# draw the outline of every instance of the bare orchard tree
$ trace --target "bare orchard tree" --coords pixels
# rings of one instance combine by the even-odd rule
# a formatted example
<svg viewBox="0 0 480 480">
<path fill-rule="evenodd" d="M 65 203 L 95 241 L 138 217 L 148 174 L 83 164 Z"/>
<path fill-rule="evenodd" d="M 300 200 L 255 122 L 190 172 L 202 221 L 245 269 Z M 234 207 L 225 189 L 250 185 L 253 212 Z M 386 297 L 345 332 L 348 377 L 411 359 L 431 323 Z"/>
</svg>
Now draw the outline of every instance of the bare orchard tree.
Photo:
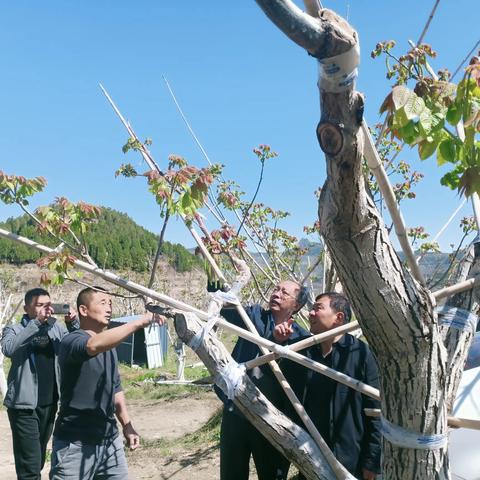
<svg viewBox="0 0 480 480">
<path fill-rule="evenodd" d="M 382 220 L 366 190 L 362 164 L 365 138 L 362 129 L 364 101 L 362 95 L 354 90 L 354 82 L 319 79 L 321 119 L 317 129 L 318 140 L 327 160 L 327 177 L 319 202 L 319 217 L 322 234 L 341 282 L 357 313 L 363 331 L 378 361 L 381 379 L 382 417 L 386 437 L 383 442 L 383 475 L 390 480 L 425 479 L 450 479 L 447 442 L 447 415 L 457 384 L 472 335 L 471 331 L 463 335 L 445 335 L 438 320 L 432 295 L 402 264 L 393 248 Z M 347 22 L 329 10 L 319 10 L 317 18 L 304 13 L 289 0 L 256 0 L 259 5 L 273 22 L 288 36 L 322 63 L 325 59 L 341 55 L 338 64 L 354 76 L 353 54 L 358 45 L 358 35 Z"/>
</svg>

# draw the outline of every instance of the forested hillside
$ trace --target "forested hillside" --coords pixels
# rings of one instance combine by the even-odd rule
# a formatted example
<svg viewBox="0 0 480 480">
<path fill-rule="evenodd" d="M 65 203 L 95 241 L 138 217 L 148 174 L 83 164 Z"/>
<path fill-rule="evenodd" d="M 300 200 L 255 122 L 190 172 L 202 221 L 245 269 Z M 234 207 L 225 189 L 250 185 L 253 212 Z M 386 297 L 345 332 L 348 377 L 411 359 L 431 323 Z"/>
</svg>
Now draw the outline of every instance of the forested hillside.
<svg viewBox="0 0 480 480">
<path fill-rule="evenodd" d="M 148 270 L 157 248 L 158 237 L 145 229 L 139 226 L 125 214 L 108 208 L 102 208 L 98 223 L 93 224 L 86 236 L 90 254 L 99 266 L 109 269 L 129 269 L 140 272 Z M 15 218 L 9 218 L 6 222 L 0 223 L 1 227 L 19 235 L 26 237 L 52 247 L 56 247 L 59 242 L 46 235 L 38 232 L 33 221 L 26 215 Z M 18 265 L 35 262 L 41 256 L 38 252 L 5 239 L 0 239 L 0 261 Z M 177 271 L 184 272 L 201 265 L 201 261 L 181 245 L 165 242 L 163 247 L 162 254 Z"/>
</svg>

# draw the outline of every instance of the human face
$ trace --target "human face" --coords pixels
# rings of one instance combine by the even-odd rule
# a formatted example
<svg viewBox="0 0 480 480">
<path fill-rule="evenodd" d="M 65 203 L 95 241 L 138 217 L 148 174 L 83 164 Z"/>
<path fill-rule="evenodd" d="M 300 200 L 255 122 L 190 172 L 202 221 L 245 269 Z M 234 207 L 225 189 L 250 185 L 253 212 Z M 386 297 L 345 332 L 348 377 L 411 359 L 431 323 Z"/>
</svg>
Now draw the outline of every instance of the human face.
<svg viewBox="0 0 480 480">
<path fill-rule="evenodd" d="M 297 299 L 299 291 L 299 286 L 295 282 L 289 281 L 282 281 L 273 289 L 269 303 L 269 307 L 272 312 L 284 315 L 292 315 L 298 308 Z"/>
<path fill-rule="evenodd" d="M 337 327 L 342 325 L 344 320 L 344 316 L 343 312 L 335 312 L 330 305 L 330 298 L 326 296 L 319 299 L 320 300 L 316 300 L 309 314 L 310 330 L 312 334 L 316 334 L 323 333 Z"/>
<path fill-rule="evenodd" d="M 112 312 L 112 302 L 109 294 L 102 292 L 96 292 L 91 294 L 87 305 L 80 305 L 79 309 L 82 316 L 95 323 L 99 326 L 107 326 L 111 318 Z"/>
<path fill-rule="evenodd" d="M 32 298 L 29 304 L 24 306 L 25 313 L 27 314 L 30 319 L 37 319 L 42 322 L 49 318 L 53 313 L 53 309 L 51 306 L 51 301 L 49 295 L 41 295 Z"/>
</svg>

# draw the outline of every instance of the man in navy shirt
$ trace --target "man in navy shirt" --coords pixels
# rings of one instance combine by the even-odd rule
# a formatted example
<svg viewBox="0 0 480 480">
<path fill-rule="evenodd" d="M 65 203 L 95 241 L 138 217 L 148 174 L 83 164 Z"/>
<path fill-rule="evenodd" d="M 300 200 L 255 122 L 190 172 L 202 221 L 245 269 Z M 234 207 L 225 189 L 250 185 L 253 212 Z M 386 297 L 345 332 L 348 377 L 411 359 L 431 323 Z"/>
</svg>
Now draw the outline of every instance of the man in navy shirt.
<svg viewBox="0 0 480 480">
<path fill-rule="evenodd" d="M 65 337 L 61 344 L 59 358 L 62 376 L 59 414 L 55 425 L 50 479 L 89 480 L 104 478 L 123 480 L 128 478 L 127 466 L 122 441 L 117 428 L 116 417 L 122 426 L 123 434 L 129 447 L 133 449 L 139 446 L 139 437 L 130 420 L 120 382 L 116 354 L 114 348 L 135 331 L 149 325 L 151 319 L 146 316 L 112 329 L 107 329 L 112 313 L 111 299 L 107 292 L 96 287 L 83 289 L 77 298 L 77 306 L 81 328 Z M 157 321 L 164 320 L 155 315 Z"/>
<path fill-rule="evenodd" d="M 250 457 L 253 456 L 259 480 L 283 480 L 287 478 L 289 463 L 236 408 L 227 404 L 224 409 L 221 428 L 220 453 L 221 480 L 247 480 L 249 476 L 249 467 Z M 274 341 L 273 332 L 276 325 L 285 323 L 289 325 L 290 334 L 287 343 L 295 342 L 298 337 L 305 337 L 309 333 L 292 321 L 292 316 L 302 308 L 307 299 L 307 289 L 295 282 L 287 280 L 281 282 L 273 289 L 269 302 L 269 308 L 265 309 L 258 305 L 249 306 L 245 308 L 257 331 L 263 337 Z M 290 411 L 288 400 L 268 365 L 253 369 L 248 372 L 249 377 L 274 405 L 285 413 Z M 239 363 L 244 363 L 260 355 L 259 347 L 243 338 L 239 338 L 232 352 L 233 359 Z M 236 310 L 231 308 L 223 308 L 220 313 L 226 320 L 239 326 L 244 326 L 243 321 Z M 280 367 L 294 390 L 295 378 L 288 375 L 288 362 L 281 361 Z"/>
</svg>

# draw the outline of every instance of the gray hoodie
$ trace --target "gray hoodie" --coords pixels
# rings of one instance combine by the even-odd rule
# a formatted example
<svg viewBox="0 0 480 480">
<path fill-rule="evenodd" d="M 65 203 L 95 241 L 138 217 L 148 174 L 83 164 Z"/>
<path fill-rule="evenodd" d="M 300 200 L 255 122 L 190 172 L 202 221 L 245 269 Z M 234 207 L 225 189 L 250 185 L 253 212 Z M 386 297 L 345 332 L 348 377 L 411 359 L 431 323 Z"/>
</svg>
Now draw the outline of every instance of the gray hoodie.
<svg viewBox="0 0 480 480">
<path fill-rule="evenodd" d="M 1 350 L 5 356 L 11 358 L 11 367 L 7 378 L 8 388 L 4 403 L 5 407 L 17 409 L 33 409 L 37 407 L 38 391 L 38 379 L 31 344 L 32 339 L 38 334 L 47 334 L 51 340 L 55 355 L 55 374 L 58 391 L 60 391 L 60 371 L 58 363 L 58 354 L 61 339 L 69 332 L 78 328 L 78 321 L 73 321 L 65 326 L 52 317 L 42 324 L 38 319 L 31 319 L 25 314 L 20 323 L 4 327 L 0 342 Z"/>
</svg>

